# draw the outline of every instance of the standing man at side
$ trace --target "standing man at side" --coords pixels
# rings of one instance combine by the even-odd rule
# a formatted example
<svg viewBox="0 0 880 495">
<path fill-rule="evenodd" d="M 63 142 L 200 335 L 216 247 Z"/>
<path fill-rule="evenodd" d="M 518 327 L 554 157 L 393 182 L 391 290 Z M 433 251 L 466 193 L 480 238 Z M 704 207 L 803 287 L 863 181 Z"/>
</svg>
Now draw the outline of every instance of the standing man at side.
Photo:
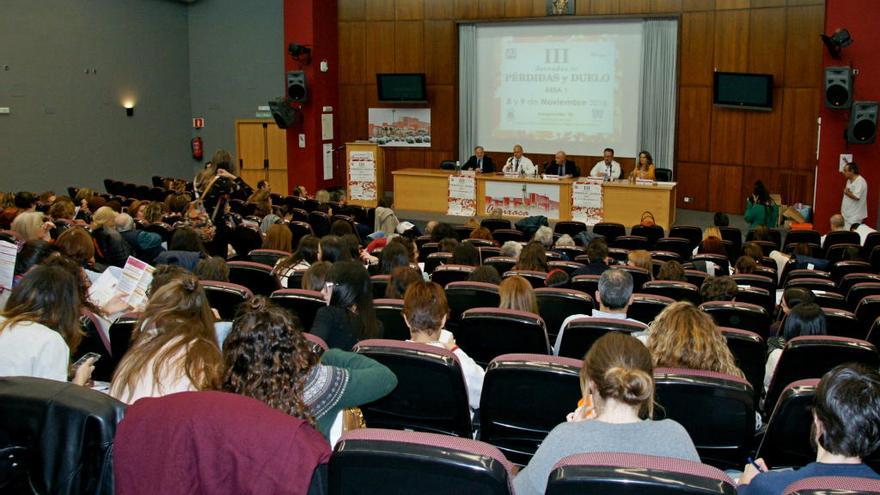
<svg viewBox="0 0 880 495">
<path fill-rule="evenodd" d="M 596 177 L 603 177 L 607 180 L 618 180 L 621 176 L 621 168 L 619 163 L 614 160 L 614 150 L 611 148 L 605 148 L 603 152 L 603 160 L 597 163 L 592 169 L 589 176 Z"/>
<path fill-rule="evenodd" d="M 868 186 L 866 181 L 859 173 L 859 166 L 855 163 L 848 163 L 844 168 L 843 173 L 847 180 L 843 193 L 841 208 L 841 212 L 845 222 L 845 226 L 849 228 L 854 224 L 861 224 L 867 216 L 867 200 Z"/>
<path fill-rule="evenodd" d="M 513 147 L 513 156 L 508 158 L 502 170 L 505 173 L 520 173 L 529 176 L 536 175 L 537 169 L 531 160 L 523 155 L 523 149 L 521 145 L 518 144 Z"/>
<path fill-rule="evenodd" d="M 560 150 L 555 155 L 555 159 L 547 163 L 545 167 L 545 174 L 549 175 L 568 176 L 576 178 L 580 176 L 580 171 L 574 161 L 568 160 L 565 152 Z"/>
<path fill-rule="evenodd" d="M 469 158 L 462 168 L 464 170 L 474 169 L 478 172 L 487 173 L 495 172 L 495 166 L 493 161 L 490 156 L 486 155 L 482 146 L 476 146 L 474 149 L 474 155 Z"/>
</svg>

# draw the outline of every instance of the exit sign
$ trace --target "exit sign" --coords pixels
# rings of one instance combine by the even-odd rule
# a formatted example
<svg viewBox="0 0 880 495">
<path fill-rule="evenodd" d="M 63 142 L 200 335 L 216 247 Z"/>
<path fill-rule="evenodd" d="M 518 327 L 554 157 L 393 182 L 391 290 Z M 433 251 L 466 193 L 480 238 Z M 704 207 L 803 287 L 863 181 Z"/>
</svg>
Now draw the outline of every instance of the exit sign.
<svg viewBox="0 0 880 495">
<path fill-rule="evenodd" d="M 193 124 L 193 128 L 200 129 L 198 128 L 203 128 L 205 124 L 204 119 L 205 118 L 193 118 L 192 120 Z"/>
</svg>

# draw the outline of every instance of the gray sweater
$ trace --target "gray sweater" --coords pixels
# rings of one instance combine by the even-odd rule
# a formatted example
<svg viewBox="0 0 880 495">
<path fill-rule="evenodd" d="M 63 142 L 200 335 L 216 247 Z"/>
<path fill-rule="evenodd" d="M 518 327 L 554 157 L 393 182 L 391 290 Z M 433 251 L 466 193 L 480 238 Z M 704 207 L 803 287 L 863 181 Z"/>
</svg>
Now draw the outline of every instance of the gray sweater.
<svg viewBox="0 0 880 495">
<path fill-rule="evenodd" d="M 700 458 L 692 441 L 685 429 L 677 422 L 668 419 L 659 421 L 647 420 L 636 423 L 622 424 L 605 423 L 597 420 L 590 420 L 579 422 L 568 422 L 557 425 L 547 436 L 530 462 L 514 479 L 514 487 L 516 495 L 541 494 L 545 492 L 548 478 L 555 464 L 566 456 L 582 453 L 617 452 L 670 457 L 699 462 Z"/>
</svg>

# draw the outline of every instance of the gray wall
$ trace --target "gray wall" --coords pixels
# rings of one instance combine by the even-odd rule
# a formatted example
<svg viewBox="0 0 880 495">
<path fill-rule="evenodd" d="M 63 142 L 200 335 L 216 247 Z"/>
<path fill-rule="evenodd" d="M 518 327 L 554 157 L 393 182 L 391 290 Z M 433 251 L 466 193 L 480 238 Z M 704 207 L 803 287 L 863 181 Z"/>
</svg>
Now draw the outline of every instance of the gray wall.
<svg viewBox="0 0 880 495">
<path fill-rule="evenodd" d="M 234 121 L 241 118 L 254 118 L 258 105 L 266 105 L 269 100 L 285 94 L 284 65 L 283 0 L 244 1 L 240 0 L 199 0 L 188 8 L 189 20 L 190 80 L 192 116 L 205 118 L 206 126 L 192 135 L 201 135 L 204 143 L 206 161 L 217 148 L 225 148 L 235 155 L 235 140 Z"/>
<path fill-rule="evenodd" d="M 0 10 L 0 107 L 11 107 L 11 115 L 0 115 L 0 165 L 4 170 L 2 190 L 62 190 L 69 185 L 96 187 L 103 191 L 102 180 L 108 176 L 147 184 L 152 175 L 189 175 L 192 160 L 189 156 L 189 99 L 186 6 L 166 0 L 3 0 Z M 135 116 L 127 117 L 121 103 L 127 97 L 135 98 Z"/>
<path fill-rule="evenodd" d="M 189 176 L 202 165 L 190 157 L 191 116 L 205 116 L 207 125 L 201 132 L 208 157 L 218 146 L 234 151 L 234 118 L 253 117 L 257 105 L 283 93 L 283 29 L 282 0 L 202 0 L 192 5 L 170 0 L 0 0 L 0 107 L 11 107 L 11 115 L 0 115 L 0 166 L 4 172 L 0 190 L 63 190 L 69 185 L 88 186 L 103 191 L 103 179 L 109 177 L 147 184 L 152 175 Z M 127 117 L 121 103 L 128 97 L 136 101 L 134 117 Z"/>
</svg>

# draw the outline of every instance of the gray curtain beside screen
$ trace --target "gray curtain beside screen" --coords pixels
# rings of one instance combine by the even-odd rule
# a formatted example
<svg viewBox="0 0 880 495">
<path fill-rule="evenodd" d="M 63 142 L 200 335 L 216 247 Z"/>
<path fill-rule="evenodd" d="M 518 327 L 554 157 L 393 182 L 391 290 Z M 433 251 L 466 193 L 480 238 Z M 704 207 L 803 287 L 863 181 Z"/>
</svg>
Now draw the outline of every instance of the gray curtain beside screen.
<svg viewBox="0 0 880 495">
<path fill-rule="evenodd" d="M 476 97 L 477 89 L 476 84 L 477 80 L 476 53 L 476 26 L 472 24 L 460 24 L 459 29 L 459 141 L 458 159 L 463 162 L 471 156 L 471 151 L 476 145 L 474 141 L 476 133 L 476 123 L 477 113 Z"/>
<path fill-rule="evenodd" d="M 656 167 L 674 169 L 674 154 L 677 93 L 676 89 L 678 29 L 678 21 L 674 19 L 651 19 L 644 22 L 643 47 L 642 91 L 640 101 L 640 126 L 639 133 L 642 149 L 647 150 L 652 154 Z"/>
</svg>

